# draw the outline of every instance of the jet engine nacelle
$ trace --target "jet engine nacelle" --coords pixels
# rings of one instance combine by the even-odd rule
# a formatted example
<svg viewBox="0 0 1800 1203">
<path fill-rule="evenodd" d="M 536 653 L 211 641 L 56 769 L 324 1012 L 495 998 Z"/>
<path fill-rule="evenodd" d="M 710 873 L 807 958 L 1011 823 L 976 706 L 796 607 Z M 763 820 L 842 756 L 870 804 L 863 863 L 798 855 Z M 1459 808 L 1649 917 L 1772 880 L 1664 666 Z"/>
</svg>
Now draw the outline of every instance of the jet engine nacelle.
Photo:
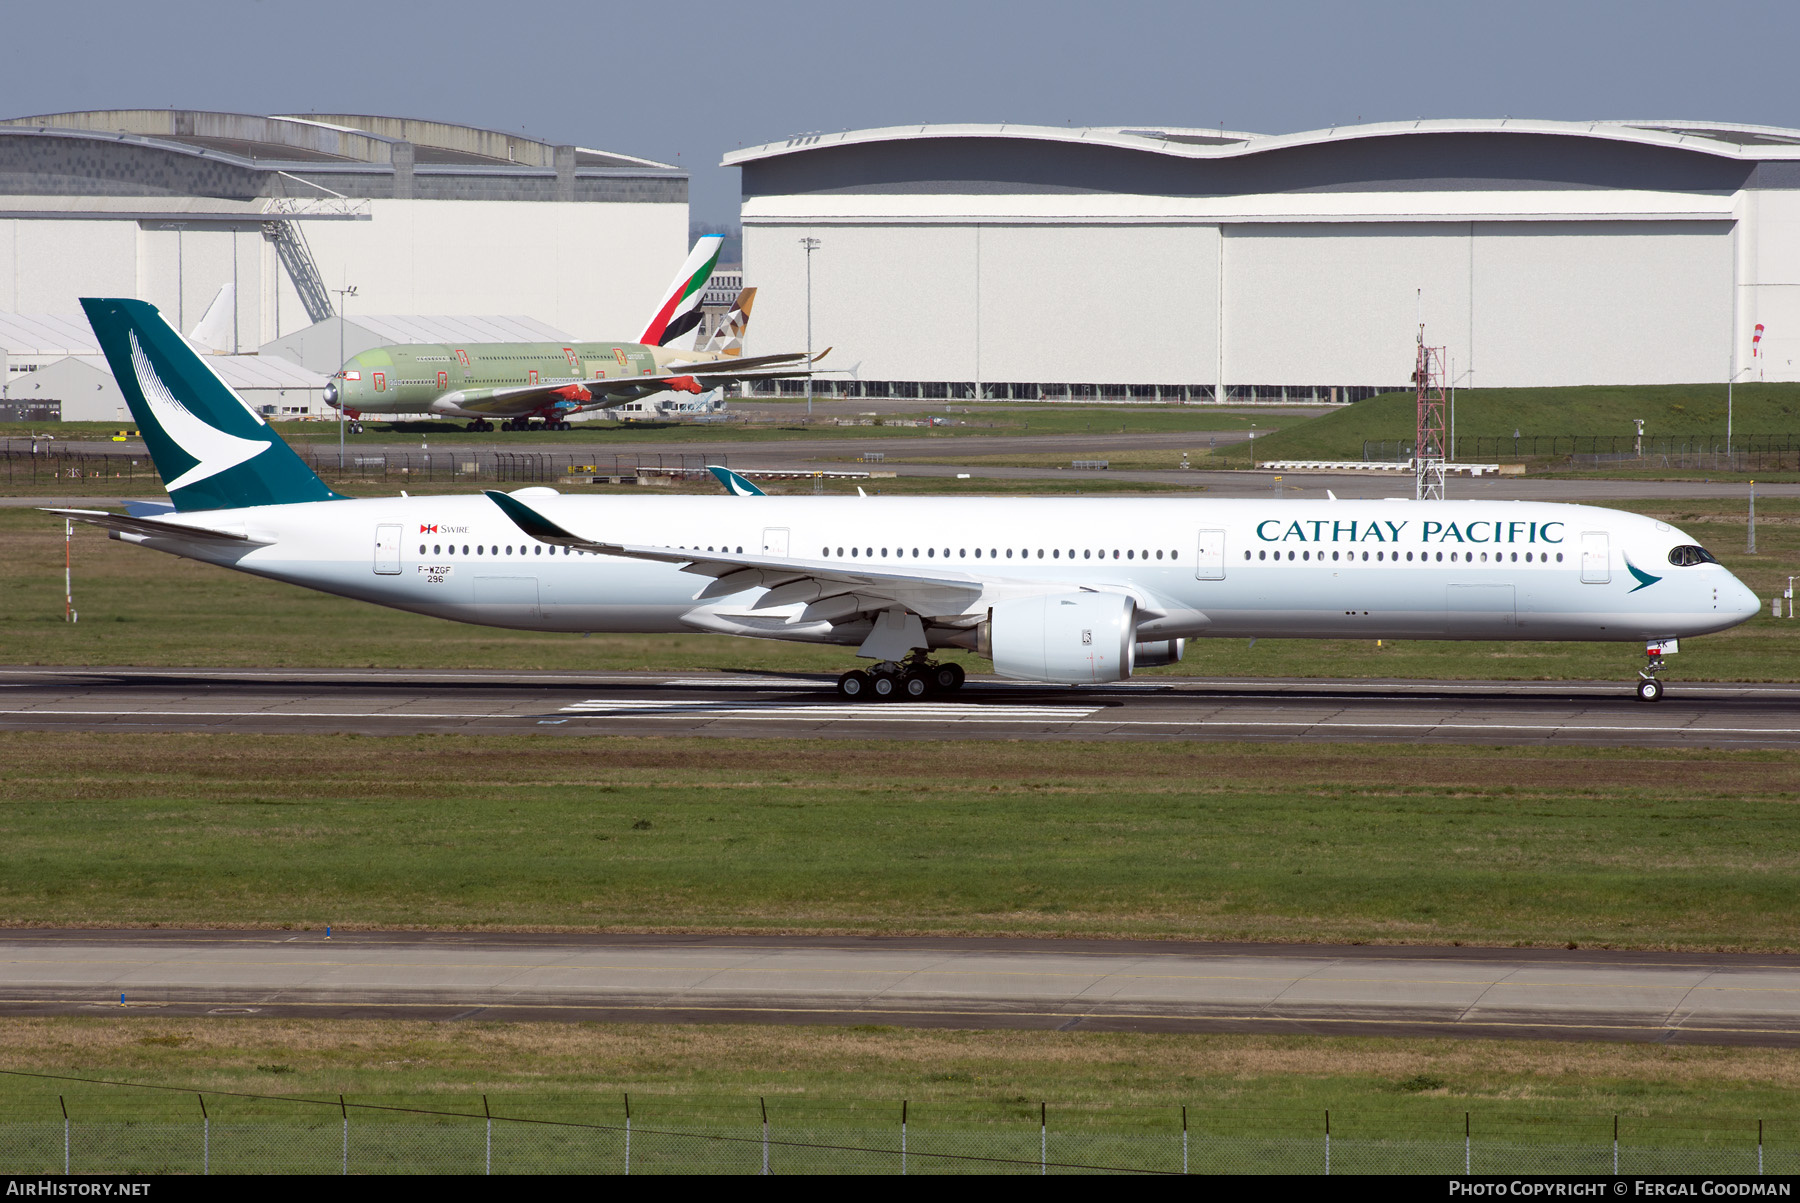
<svg viewBox="0 0 1800 1203">
<path fill-rule="evenodd" d="M 1108 682 L 1127 679 L 1132 673 L 1136 611 L 1131 597 L 1113 593 L 1083 592 L 1022 598 L 995 604 L 981 629 L 980 650 L 992 659 L 996 674 L 1009 679 L 1069 684 Z"/>
<path fill-rule="evenodd" d="M 1174 639 L 1135 642 L 1133 656 L 1134 668 L 1158 667 L 1179 663 L 1183 658 L 1185 639 L 1178 638 Z"/>
</svg>

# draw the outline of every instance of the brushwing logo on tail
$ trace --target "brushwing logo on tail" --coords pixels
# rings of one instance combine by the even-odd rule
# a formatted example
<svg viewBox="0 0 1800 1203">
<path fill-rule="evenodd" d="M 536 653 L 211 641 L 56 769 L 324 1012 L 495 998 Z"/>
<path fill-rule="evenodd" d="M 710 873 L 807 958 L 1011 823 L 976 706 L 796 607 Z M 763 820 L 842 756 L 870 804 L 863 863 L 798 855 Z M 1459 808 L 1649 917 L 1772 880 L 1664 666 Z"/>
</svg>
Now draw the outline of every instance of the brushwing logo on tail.
<svg viewBox="0 0 1800 1203">
<path fill-rule="evenodd" d="M 247 461 L 268 449 L 272 443 L 246 439 L 218 430 L 189 411 L 158 376 L 135 331 L 128 331 L 133 370 L 141 392 L 152 413 L 170 439 L 196 462 L 194 466 L 165 484 L 170 493 L 207 479 Z"/>
</svg>

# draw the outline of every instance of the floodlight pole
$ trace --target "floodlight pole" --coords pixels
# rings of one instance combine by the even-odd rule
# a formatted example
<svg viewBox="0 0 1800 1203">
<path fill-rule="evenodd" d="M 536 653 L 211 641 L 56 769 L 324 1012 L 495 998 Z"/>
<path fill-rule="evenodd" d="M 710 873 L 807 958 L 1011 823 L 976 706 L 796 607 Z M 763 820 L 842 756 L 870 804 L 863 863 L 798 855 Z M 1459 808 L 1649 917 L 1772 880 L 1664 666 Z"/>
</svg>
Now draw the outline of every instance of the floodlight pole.
<svg viewBox="0 0 1800 1203">
<path fill-rule="evenodd" d="M 1754 367 L 1746 367 L 1735 372 L 1728 378 L 1727 399 L 1727 452 L 1728 460 L 1732 456 L 1733 444 L 1732 436 L 1733 386 L 1737 378 L 1751 371 Z"/>
<path fill-rule="evenodd" d="M 339 453 L 339 468 L 341 477 L 345 467 L 345 401 L 343 383 L 347 379 L 344 372 L 344 311 L 346 298 L 357 295 L 357 286 L 346 286 L 332 291 L 339 295 L 338 317 L 339 323 L 339 367 L 335 375 L 340 382 L 338 404 L 340 444 Z"/>
<path fill-rule="evenodd" d="M 79 620 L 72 604 L 72 539 L 73 519 L 65 519 L 65 622 L 74 623 Z"/>
<path fill-rule="evenodd" d="M 1446 453 L 1446 462 L 1455 462 L 1454 452 L 1455 448 L 1455 400 L 1456 388 L 1459 381 L 1473 374 L 1473 368 L 1465 369 L 1460 376 L 1456 374 L 1454 357 L 1450 361 L 1451 380 L 1449 386 L 1449 430 Z"/>
<path fill-rule="evenodd" d="M 811 261 L 812 253 L 822 245 L 820 238 L 807 236 L 799 240 L 806 253 L 806 330 L 807 370 L 806 383 L 807 413 L 810 419 L 813 405 L 813 380 L 811 372 L 812 356 L 812 306 Z"/>
</svg>

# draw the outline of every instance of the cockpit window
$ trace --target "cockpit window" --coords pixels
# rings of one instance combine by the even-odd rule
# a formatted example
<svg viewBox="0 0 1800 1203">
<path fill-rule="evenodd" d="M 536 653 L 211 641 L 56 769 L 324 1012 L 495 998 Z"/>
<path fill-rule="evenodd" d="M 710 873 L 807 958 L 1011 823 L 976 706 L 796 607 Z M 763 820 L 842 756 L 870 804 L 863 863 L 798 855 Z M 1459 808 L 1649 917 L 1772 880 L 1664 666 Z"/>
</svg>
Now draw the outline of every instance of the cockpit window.
<svg viewBox="0 0 1800 1203">
<path fill-rule="evenodd" d="M 1718 563 L 1715 557 L 1705 549 L 1697 545 L 1683 545 L 1672 548 L 1668 555 L 1669 562 L 1676 566 L 1692 566 L 1709 563 Z"/>
</svg>

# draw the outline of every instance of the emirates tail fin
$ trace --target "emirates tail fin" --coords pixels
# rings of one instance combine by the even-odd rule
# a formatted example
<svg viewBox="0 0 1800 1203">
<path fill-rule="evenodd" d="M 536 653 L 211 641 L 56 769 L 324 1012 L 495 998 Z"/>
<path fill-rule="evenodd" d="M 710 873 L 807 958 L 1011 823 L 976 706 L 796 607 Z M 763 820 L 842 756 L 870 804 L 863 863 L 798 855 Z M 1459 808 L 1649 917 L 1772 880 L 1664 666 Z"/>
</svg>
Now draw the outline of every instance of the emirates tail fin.
<svg viewBox="0 0 1800 1203">
<path fill-rule="evenodd" d="M 667 291 L 638 341 L 645 345 L 667 346 L 683 335 L 693 330 L 700 320 L 700 307 L 704 292 L 716 266 L 724 238 L 719 235 L 706 235 L 698 240 L 676 279 Z"/>
</svg>

